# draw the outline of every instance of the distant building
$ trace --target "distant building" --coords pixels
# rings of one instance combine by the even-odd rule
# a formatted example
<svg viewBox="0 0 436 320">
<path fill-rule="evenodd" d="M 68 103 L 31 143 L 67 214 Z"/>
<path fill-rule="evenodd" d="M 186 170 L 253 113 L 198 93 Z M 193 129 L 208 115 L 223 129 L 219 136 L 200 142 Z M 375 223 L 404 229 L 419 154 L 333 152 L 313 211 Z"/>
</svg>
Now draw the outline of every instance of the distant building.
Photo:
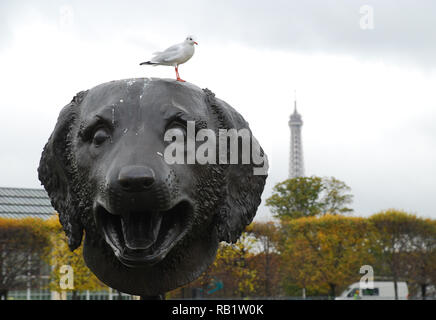
<svg viewBox="0 0 436 320">
<path fill-rule="evenodd" d="M 304 176 L 304 165 L 303 150 L 301 132 L 302 127 L 303 123 L 301 115 L 297 111 L 297 103 L 295 98 L 294 105 L 294 111 L 290 118 L 288 123 L 290 128 L 291 134 L 290 148 L 289 171 L 289 178 L 301 177 Z"/>
<path fill-rule="evenodd" d="M 34 218 L 40 218 L 46 220 L 54 215 L 55 211 L 52 206 L 45 190 L 41 189 L 15 188 L 0 188 L 0 218 L 6 218 L 19 219 L 31 217 Z M 24 283 L 29 283 L 21 288 L 9 291 L 8 299 L 21 300 L 41 300 L 52 299 L 53 295 L 51 291 L 47 289 L 50 272 L 50 266 L 39 261 L 35 261 L 29 257 L 29 263 L 35 264 L 40 267 L 37 279 L 34 274 L 31 281 L 29 276 L 23 275 L 23 277 L 27 277 Z"/>
<path fill-rule="evenodd" d="M 0 188 L 0 217 L 9 218 L 16 218 L 16 219 L 29 217 L 40 218 L 45 220 L 53 216 L 55 211 L 51 205 L 50 201 L 46 192 L 42 189 L 12 188 Z"/>
</svg>

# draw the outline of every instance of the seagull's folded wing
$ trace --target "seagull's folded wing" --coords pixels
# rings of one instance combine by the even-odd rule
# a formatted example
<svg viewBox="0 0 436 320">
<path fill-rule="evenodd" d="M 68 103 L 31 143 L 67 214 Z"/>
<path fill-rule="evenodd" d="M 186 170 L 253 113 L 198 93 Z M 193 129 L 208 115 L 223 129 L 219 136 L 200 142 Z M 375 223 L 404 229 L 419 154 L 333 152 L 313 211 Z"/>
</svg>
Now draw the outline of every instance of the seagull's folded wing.
<svg viewBox="0 0 436 320">
<path fill-rule="evenodd" d="M 163 63 L 175 63 L 183 57 L 184 53 L 183 46 L 179 45 L 175 45 L 170 47 L 163 52 L 161 52 L 152 58 L 152 62 Z"/>
</svg>

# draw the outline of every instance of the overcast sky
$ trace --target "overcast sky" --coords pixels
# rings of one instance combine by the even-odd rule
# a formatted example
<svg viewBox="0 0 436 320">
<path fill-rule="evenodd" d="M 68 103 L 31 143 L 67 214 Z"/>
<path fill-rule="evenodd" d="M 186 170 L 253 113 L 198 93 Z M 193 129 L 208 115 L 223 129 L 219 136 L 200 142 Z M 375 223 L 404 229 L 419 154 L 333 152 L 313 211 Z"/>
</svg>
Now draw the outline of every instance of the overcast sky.
<svg viewBox="0 0 436 320">
<path fill-rule="evenodd" d="M 36 171 L 42 149 L 54 127 L 59 111 L 78 92 L 111 80 L 139 77 L 175 78 L 174 68 L 138 66 L 139 62 L 148 60 L 150 54 L 182 41 L 189 34 L 195 35 L 199 44 L 193 58 L 179 69 L 182 78 L 203 88 L 209 88 L 234 107 L 245 117 L 270 159 L 270 173 L 263 198 L 269 197 L 275 184 L 287 178 L 290 137 L 288 120 L 293 108 L 294 90 L 297 90 L 298 109 L 304 119 L 303 138 L 306 175 L 333 176 L 347 183 L 354 194 L 354 215 L 365 216 L 392 207 L 435 218 L 436 176 L 436 1 L 393 0 L 373 1 L 346 0 L 264 1 L 40 1 L 0 1 L 0 151 L 0 187 L 40 187 Z M 258 219 L 268 219 L 272 216 L 263 204 L 258 212 Z"/>
</svg>

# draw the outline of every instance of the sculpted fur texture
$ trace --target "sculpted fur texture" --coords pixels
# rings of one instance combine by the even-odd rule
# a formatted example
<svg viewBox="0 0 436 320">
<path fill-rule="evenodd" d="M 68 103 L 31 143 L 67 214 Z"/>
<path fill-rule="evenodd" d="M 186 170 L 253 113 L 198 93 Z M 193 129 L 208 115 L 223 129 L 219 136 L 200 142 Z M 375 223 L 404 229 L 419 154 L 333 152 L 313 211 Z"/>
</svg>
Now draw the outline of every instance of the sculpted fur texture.
<svg viewBox="0 0 436 320">
<path fill-rule="evenodd" d="M 266 175 L 253 175 L 254 164 L 168 164 L 162 155 L 169 142 L 164 140 L 164 133 L 171 128 L 184 135 L 187 121 L 195 121 L 196 130 L 211 129 L 218 134 L 219 129 L 249 129 L 248 124 L 238 112 L 207 89 L 203 90 L 191 84 L 162 79 L 145 79 L 141 78 L 108 82 L 78 94 L 61 111 L 56 126 L 43 151 L 38 171 L 39 177 L 56 209 L 72 250 L 80 246 L 84 235 L 84 261 L 101 281 L 120 291 L 145 297 L 160 295 L 194 280 L 213 262 L 219 241 L 235 242 L 243 230 L 252 220 L 260 203 Z"/>
</svg>

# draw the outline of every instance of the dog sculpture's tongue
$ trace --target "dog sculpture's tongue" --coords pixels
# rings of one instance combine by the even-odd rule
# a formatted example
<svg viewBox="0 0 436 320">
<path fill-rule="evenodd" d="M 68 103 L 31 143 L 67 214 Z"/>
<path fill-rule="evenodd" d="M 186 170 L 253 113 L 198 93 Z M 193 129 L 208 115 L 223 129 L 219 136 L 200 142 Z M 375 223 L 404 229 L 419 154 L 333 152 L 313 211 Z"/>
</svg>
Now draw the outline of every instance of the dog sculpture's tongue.
<svg viewBox="0 0 436 320">
<path fill-rule="evenodd" d="M 121 220 L 122 230 L 126 246 L 130 249 L 147 249 L 156 242 L 159 232 L 162 219 L 162 215 L 158 212 L 129 212 L 121 215 Z"/>
</svg>

